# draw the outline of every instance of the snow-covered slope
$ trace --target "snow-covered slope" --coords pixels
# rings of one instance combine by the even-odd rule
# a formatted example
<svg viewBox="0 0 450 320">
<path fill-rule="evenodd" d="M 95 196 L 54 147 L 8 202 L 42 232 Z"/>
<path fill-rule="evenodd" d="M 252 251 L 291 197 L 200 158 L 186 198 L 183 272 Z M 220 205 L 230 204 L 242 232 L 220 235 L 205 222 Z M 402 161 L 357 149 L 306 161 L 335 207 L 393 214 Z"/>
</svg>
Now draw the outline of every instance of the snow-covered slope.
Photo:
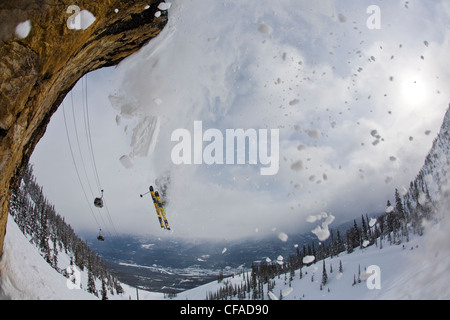
<svg viewBox="0 0 450 320">
<path fill-rule="evenodd" d="M 390 245 L 385 242 L 382 250 L 376 245 L 349 254 L 343 253 L 336 257 L 324 259 L 328 278 L 327 284 L 321 288 L 323 261 L 302 268 L 302 279 L 298 269 L 289 285 L 289 273 L 274 279 L 276 284 L 268 294 L 267 283 L 264 287 L 265 299 L 273 298 L 290 300 L 307 299 L 450 299 L 450 275 L 447 270 L 450 263 L 449 219 L 443 219 L 440 223 L 427 226 L 423 237 L 416 236 L 407 243 L 399 245 Z M 98 298 L 82 289 L 70 289 L 67 283 L 67 279 L 48 265 L 36 249 L 23 235 L 13 220 L 9 218 L 4 254 L 0 264 L 1 273 L 0 284 L 2 298 L 43 300 L 50 299 L 74 300 L 78 299 L 89 300 Z M 202 300 L 228 283 L 239 285 L 245 281 L 241 274 L 220 282 L 215 281 L 177 295 L 176 300 Z M 364 280 L 353 286 L 354 279 L 358 279 L 359 273 L 363 280 L 365 268 L 374 265 L 380 268 L 380 277 L 381 289 L 369 289 Z M 108 296 L 109 299 L 137 299 L 136 289 L 122 283 L 125 293 L 121 295 Z M 139 290 L 139 299 L 155 300 L 164 299 L 163 294 Z M 81 272 L 82 288 L 87 288 L 87 273 Z M 338 271 L 340 262 L 342 263 L 342 273 Z M 63 261 L 63 253 L 58 258 Z M 332 265 L 333 272 L 329 272 Z"/>
<path fill-rule="evenodd" d="M 71 282 L 65 277 L 50 266 L 40 254 L 38 249 L 27 239 L 17 226 L 12 217 L 9 216 L 3 256 L 0 261 L 0 299 L 25 300 L 94 300 L 102 298 L 86 292 L 88 276 L 86 271 L 81 271 L 79 275 L 80 283 L 79 290 L 77 285 Z M 136 289 L 121 283 L 125 293 L 118 295 L 111 295 L 108 291 L 108 299 L 112 300 L 133 299 L 137 299 L 137 294 L 142 299 L 162 299 L 164 294 L 140 291 L 137 293 Z M 58 254 L 58 262 L 59 266 L 70 266 L 70 259 L 68 255 L 63 252 Z M 101 288 L 101 282 L 95 281 L 96 288 Z"/>
<path fill-rule="evenodd" d="M 93 299 L 97 297 L 88 293 L 84 290 L 70 290 L 67 286 L 67 278 L 64 277 L 51 267 L 43 258 L 35 246 L 30 243 L 20 230 L 17 225 L 11 217 L 9 216 L 3 256 L 0 262 L 1 277 L 0 278 L 0 294 L 7 299 L 30 299 L 34 300 L 57 299 Z M 67 266 L 69 266 L 69 260 L 66 260 Z M 62 254 L 59 260 L 63 260 Z"/>
<path fill-rule="evenodd" d="M 424 216 L 422 221 L 423 235 L 411 232 L 408 240 L 397 244 L 387 238 L 379 238 L 374 245 L 348 253 L 342 252 L 337 256 L 316 262 L 301 269 L 297 269 L 292 275 L 287 272 L 270 280 L 270 290 L 267 283 L 263 284 L 264 299 L 435 299 L 450 299 L 450 274 L 448 270 L 450 263 L 450 224 L 449 211 L 450 205 L 449 162 L 449 150 L 448 127 L 450 123 L 450 110 L 444 120 L 441 131 L 436 139 L 416 181 L 423 194 L 428 193 L 433 202 L 431 215 Z M 8 221 L 4 252 L 0 262 L 0 297 L 10 299 L 99 299 L 86 291 L 88 279 L 87 271 L 81 271 L 79 275 L 80 283 L 79 289 L 65 277 L 56 271 L 44 260 L 39 251 L 20 230 L 11 216 Z M 230 285 L 236 288 L 248 281 L 250 272 L 210 283 L 177 295 L 177 300 L 202 300 Z M 135 288 L 122 284 L 124 294 L 108 294 L 108 299 L 136 299 L 138 293 L 140 299 L 164 299 L 164 294 L 141 291 L 137 292 Z M 70 258 L 65 252 L 58 252 L 58 269 L 70 267 Z M 323 284 L 323 271 L 324 265 L 327 275 L 327 282 Z M 414 190 L 412 189 L 403 196 L 407 200 Z M 98 280 L 95 284 L 96 288 L 102 288 Z M 421 194 L 417 203 L 422 205 Z M 248 292 L 244 299 L 252 298 Z"/>
<path fill-rule="evenodd" d="M 356 249 L 352 254 L 342 253 L 336 257 L 324 259 L 327 275 L 327 282 L 321 286 L 323 273 L 323 261 L 319 261 L 312 265 L 302 268 L 302 279 L 297 269 L 289 282 L 289 274 L 283 275 L 275 280 L 270 289 L 266 282 L 264 289 L 265 299 L 414 299 L 450 299 L 450 275 L 448 271 L 450 264 L 450 186 L 448 174 L 450 170 L 450 140 L 448 134 L 450 126 L 450 107 L 444 119 L 441 129 L 415 181 L 411 183 L 411 188 L 403 194 L 404 207 L 411 219 L 408 228 L 414 230 L 414 219 L 419 219 L 424 233 L 410 232 L 410 238 L 406 242 L 396 243 L 378 238 L 376 244 L 362 249 Z M 230 284 L 237 288 L 245 282 L 245 278 L 241 275 L 229 279 L 221 283 L 211 283 L 178 295 L 178 299 L 205 299 L 209 293 L 215 293 Z M 342 274 L 338 269 L 342 263 Z"/>
<path fill-rule="evenodd" d="M 344 253 L 337 257 L 324 259 L 328 279 L 326 284 L 321 286 L 323 270 L 323 260 L 302 269 L 302 276 L 300 280 L 300 271 L 296 270 L 292 281 L 289 281 L 289 273 L 274 279 L 276 285 L 269 291 L 266 283 L 264 287 L 264 299 L 307 300 L 355 300 L 378 299 L 387 300 L 410 299 L 450 299 L 450 276 L 447 271 L 450 261 L 450 249 L 446 246 L 442 247 L 442 243 L 450 243 L 446 232 L 449 228 L 448 219 L 436 225 L 430 227 L 422 238 L 418 236 L 409 242 L 401 245 L 386 246 L 382 249 L 375 245 L 349 254 Z M 230 282 L 234 286 L 240 286 L 251 273 L 247 273 L 245 277 L 241 275 L 226 279 L 221 283 L 214 282 L 179 294 L 175 299 L 186 300 L 206 299 L 209 293 L 215 293 Z M 366 280 L 369 275 L 365 272 L 370 265 L 379 267 L 380 284 L 382 288 L 370 288 L 372 283 L 375 284 L 375 278 Z M 339 270 L 340 261 L 342 265 L 342 274 Z M 329 272 L 332 265 L 333 272 Z"/>
<path fill-rule="evenodd" d="M 378 298 L 385 299 L 450 299 L 450 275 L 448 271 L 450 264 L 450 237 L 449 233 L 450 227 L 450 221 L 448 217 L 448 205 L 446 211 L 447 217 L 439 223 L 434 225 L 428 224 L 425 237 L 422 242 L 421 249 L 409 257 L 408 262 L 404 267 L 400 269 L 389 285 L 388 289 L 381 293 Z"/>
</svg>

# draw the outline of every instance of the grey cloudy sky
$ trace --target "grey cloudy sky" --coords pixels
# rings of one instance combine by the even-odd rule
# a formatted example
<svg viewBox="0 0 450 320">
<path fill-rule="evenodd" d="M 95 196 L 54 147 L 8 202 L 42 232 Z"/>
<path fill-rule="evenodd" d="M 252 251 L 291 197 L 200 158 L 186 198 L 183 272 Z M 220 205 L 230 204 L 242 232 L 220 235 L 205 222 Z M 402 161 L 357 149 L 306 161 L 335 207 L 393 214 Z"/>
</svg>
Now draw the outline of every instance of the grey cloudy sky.
<svg viewBox="0 0 450 320">
<path fill-rule="evenodd" d="M 334 224 L 365 214 L 384 210 L 387 199 L 392 198 L 395 188 L 407 187 L 420 168 L 438 130 L 449 102 L 450 71 L 448 67 L 450 6 L 447 1 L 297 1 L 237 1 L 175 0 L 169 10 L 170 22 L 160 36 L 116 68 L 104 69 L 88 75 L 90 124 L 95 157 L 110 216 L 118 232 L 162 235 L 150 198 L 139 198 L 158 177 L 171 176 L 166 212 L 173 229 L 171 236 L 231 238 L 312 230 L 315 226 L 305 220 L 324 211 L 337 217 Z M 184 128 L 192 131 L 195 120 L 202 121 L 204 129 L 280 129 L 280 170 L 276 176 L 261 176 L 258 165 L 173 165 L 170 156 L 174 144 L 169 138 L 175 129 Z M 38 146 L 32 158 L 38 180 L 57 209 L 77 229 L 98 229 L 90 210 L 111 230 L 105 210 L 89 209 L 76 175 L 66 136 L 63 113 L 61 107 L 53 118 L 45 136 Z M 71 94 L 66 98 L 64 106 L 73 148 L 77 152 L 73 113 L 77 120 L 80 142 L 85 142 L 81 82 L 72 92 L 76 106 L 72 114 Z M 371 4 L 380 7 L 381 29 L 367 29 L 367 9 Z M 79 176 L 95 185 L 92 172 L 88 169 Z M 79 155 L 75 154 L 78 167 L 83 167 Z M 128 168 L 119 160 L 126 156 Z M 90 153 L 86 150 L 81 152 L 87 160 Z"/>
</svg>

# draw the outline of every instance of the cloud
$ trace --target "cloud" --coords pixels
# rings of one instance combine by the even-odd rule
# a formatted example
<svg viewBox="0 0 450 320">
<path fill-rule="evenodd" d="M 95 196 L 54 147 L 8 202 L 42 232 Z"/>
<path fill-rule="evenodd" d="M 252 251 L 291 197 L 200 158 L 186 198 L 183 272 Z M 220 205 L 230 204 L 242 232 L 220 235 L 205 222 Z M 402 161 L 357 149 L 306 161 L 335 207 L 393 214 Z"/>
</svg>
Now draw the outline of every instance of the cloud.
<svg viewBox="0 0 450 320">
<path fill-rule="evenodd" d="M 367 30 L 366 4 L 341 1 L 243 1 L 214 2 L 203 0 L 180 1 L 174 0 L 169 11 L 169 23 L 159 36 L 115 69 L 96 73 L 100 79 L 111 79 L 109 83 L 91 81 L 91 92 L 96 92 L 96 104 L 109 108 L 109 112 L 100 111 L 98 127 L 102 134 L 98 157 L 114 195 L 111 207 L 119 212 L 113 218 L 123 229 L 156 233 L 159 227 L 148 199 L 135 199 L 160 176 L 170 173 L 171 186 L 168 192 L 167 214 L 175 235 L 235 238 L 272 232 L 275 227 L 285 233 L 309 229 L 306 218 L 321 211 L 331 212 L 340 222 L 365 212 L 384 211 L 385 203 L 397 186 L 408 185 L 418 171 L 439 127 L 448 104 L 450 72 L 446 67 L 450 32 L 440 32 L 448 19 L 448 6 L 443 1 L 433 5 L 411 4 L 409 9 L 398 3 L 381 5 L 382 25 L 381 30 Z M 205 129 L 280 129 L 280 170 L 276 176 L 262 177 L 257 166 L 239 165 L 193 165 L 175 166 L 169 156 L 174 145 L 169 138 L 175 129 L 183 128 L 191 131 L 195 120 L 201 120 Z M 426 84 L 426 97 L 421 104 L 411 105 L 403 94 L 402 84 L 416 78 Z M 114 146 L 106 141 L 115 141 Z"/>
<path fill-rule="evenodd" d="M 408 77 L 408 71 L 420 69 L 422 79 L 431 85 L 433 76 L 438 70 L 432 59 L 421 60 L 420 56 L 429 54 L 431 49 L 419 41 L 412 41 L 406 34 L 403 48 L 399 47 L 406 26 L 388 26 L 394 15 L 383 8 L 384 27 L 377 38 L 365 26 L 366 13 L 363 5 L 352 7 L 331 0 L 318 6 L 305 3 L 285 1 L 275 5 L 231 2 L 225 9 L 220 5 L 194 1 L 188 7 L 175 2 L 171 12 L 171 23 L 159 41 L 151 44 L 132 59 L 119 67 L 125 73 L 120 90 L 137 101 L 140 113 L 163 117 L 159 141 L 165 141 L 172 130 L 179 127 L 190 129 L 194 120 L 202 120 L 213 128 L 279 128 L 281 136 L 281 169 L 275 179 L 264 180 L 250 167 L 173 167 L 167 159 L 155 159 L 158 168 L 168 167 L 174 176 L 180 175 L 173 186 L 171 207 L 177 212 L 187 207 L 185 225 L 193 215 L 207 226 L 219 221 L 234 233 L 238 224 L 251 225 L 252 219 L 276 225 L 278 219 L 272 219 L 273 207 L 280 207 L 275 211 L 280 217 L 290 216 L 296 221 L 314 211 L 331 209 L 335 212 L 375 211 L 381 209 L 391 192 L 385 182 L 394 180 L 401 184 L 407 184 L 420 167 L 432 138 L 418 135 L 426 127 L 436 127 L 437 120 L 447 105 L 433 100 L 438 112 L 423 121 L 413 131 L 411 125 L 432 97 L 412 109 L 408 107 L 399 87 Z M 204 13 L 197 9 L 199 5 L 214 15 L 216 21 L 206 29 L 196 21 L 204 20 Z M 207 194 L 200 210 L 181 192 L 188 187 L 195 199 Z M 158 144 L 154 150 L 159 155 L 170 154 L 170 143 Z M 430 46 L 439 54 L 444 50 L 429 37 Z M 412 169 L 406 175 L 398 169 L 405 164 Z M 373 196 L 360 203 L 369 188 Z M 418 137 L 412 145 L 405 142 L 410 136 Z M 276 199 L 283 194 L 288 197 L 289 201 Z M 408 16 L 407 23 L 412 24 L 417 20 Z M 419 143 L 422 150 L 419 157 L 416 149 Z M 393 155 L 398 159 L 394 163 L 389 159 Z M 355 21 L 363 22 L 355 29 Z"/>
</svg>

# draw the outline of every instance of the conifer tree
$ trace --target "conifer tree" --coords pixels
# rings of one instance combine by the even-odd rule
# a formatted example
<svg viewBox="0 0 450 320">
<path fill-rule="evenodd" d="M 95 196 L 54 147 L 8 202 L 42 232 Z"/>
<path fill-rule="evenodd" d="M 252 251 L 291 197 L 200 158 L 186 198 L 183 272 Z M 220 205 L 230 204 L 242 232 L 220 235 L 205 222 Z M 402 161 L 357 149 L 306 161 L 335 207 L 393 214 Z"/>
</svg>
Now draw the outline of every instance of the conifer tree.
<svg viewBox="0 0 450 320">
<path fill-rule="evenodd" d="M 368 223 L 366 223 L 366 222 L 363 215 L 361 215 L 361 221 L 362 219 L 361 228 L 361 239 L 362 237 L 361 245 L 364 240 L 368 240 L 369 239 L 368 230 L 368 226 L 367 228 Z"/>
<path fill-rule="evenodd" d="M 338 254 L 344 251 L 345 251 L 345 245 L 341 237 L 340 232 L 341 231 L 337 230 L 337 234 L 336 245 L 337 250 L 336 254 Z"/>
<path fill-rule="evenodd" d="M 102 300 L 108 300 L 107 294 L 107 290 L 105 280 L 106 279 L 102 278 L 102 285 L 101 294 Z"/>
<path fill-rule="evenodd" d="M 95 282 L 94 277 L 90 269 L 88 269 L 88 285 L 87 290 L 88 292 L 93 294 L 98 297 L 98 293 L 95 286 Z"/>
<path fill-rule="evenodd" d="M 97 295 L 98 293 L 95 287 L 94 278 L 104 279 L 104 289 L 102 283 L 102 294 L 106 294 L 108 285 L 110 286 L 111 292 L 114 288 L 118 294 L 123 293 L 123 289 L 117 279 L 111 276 L 105 264 L 100 257 L 92 252 L 85 241 L 81 240 L 74 231 L 55 210 L 54 206 L 47 201 L 44 195 L 42 187 L 38 185 L 34 176 L 32 166 L 28 165 L 24 172 L 21 183 L 16 189 L 12 190 L 12 194 L 10 202 L 10 214 L 24 234 L 29 236 L 30 240 L 41 252 L 44 259 L 57 271 L 67 277 L 68 275 L 65 268 L 59 269 L 58 264 L 58 256 L 64 247 L 65 254 L 69 255 L 71 267 L 75 264 L 82 272 L 86 266 L 88 266 L 89 290 Z"/>
<path fill-rule="evenodd" d="M 325 261 L 324 259 L 323 261 L 323 267 L 322 280 L 321 284 L 322 282 L 322 285 L 325 285 L 327 282 L 328 278 L 326 270 Z"/>
<path fill-rule="evenodd" d="M 361 281 L 361 276 L 360 278 L 361 274 L 361 272 L 360 263 L 358 266 L 358 283 L 362 282 Z"/>
</svg>

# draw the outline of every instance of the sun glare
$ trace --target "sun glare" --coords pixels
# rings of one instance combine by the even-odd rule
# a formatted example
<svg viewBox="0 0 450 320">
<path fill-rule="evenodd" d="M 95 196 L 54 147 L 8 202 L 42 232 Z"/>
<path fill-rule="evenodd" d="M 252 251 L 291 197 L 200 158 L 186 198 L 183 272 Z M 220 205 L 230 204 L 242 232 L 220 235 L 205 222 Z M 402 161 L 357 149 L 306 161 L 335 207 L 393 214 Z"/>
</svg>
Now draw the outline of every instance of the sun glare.
<svg viewBox="0 0 450 320">
<path fill-rule="evenodd" d="M 421 79 L 417 77 L 411 77 L 402 82 L 402 95 L 405 101 L 409 104 L 415 106 L 424 102 L 427 96 L 427 92 L 425 82 Z"/>
</svg>

